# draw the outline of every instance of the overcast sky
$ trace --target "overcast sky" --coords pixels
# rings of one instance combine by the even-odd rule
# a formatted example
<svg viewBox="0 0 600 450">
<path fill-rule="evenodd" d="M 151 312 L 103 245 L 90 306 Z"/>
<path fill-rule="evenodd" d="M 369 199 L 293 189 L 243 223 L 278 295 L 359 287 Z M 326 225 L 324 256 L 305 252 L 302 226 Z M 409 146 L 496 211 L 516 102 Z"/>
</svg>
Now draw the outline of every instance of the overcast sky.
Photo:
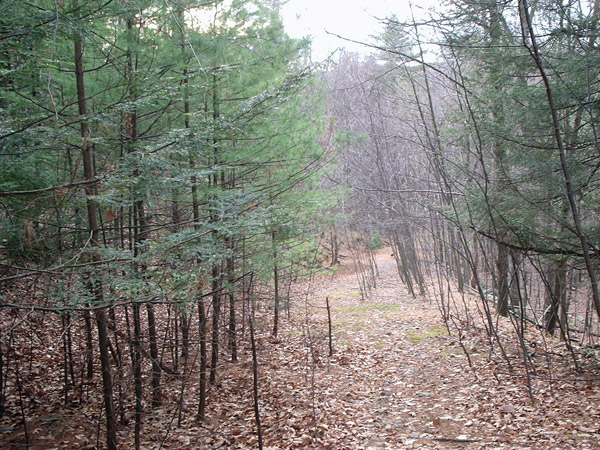
<svg viewBox="0 0 600 450">
<path fill-rule="evenodd" d="M 339 39 L 334 36 L 328 35 L 326 31 L 359 41 L 369 41 L 369 36 L 379 33 L 381 29 L 376 17 L 382 18 L 394 14 L 400 18 L 408 18 L 409 10 L 409 0 L 290 0 L 282 9 L 283 19 L 287 32 L 291 37 L 300 38 L 308 35 L 312 36 L 313 44 L 313 60 L 321 60 L 325 58 L 338 47 L 343 47 L 351 51 L 364 51 L 363 47 Z M 436 3 L 436 0 L 418 1 L 412 2 L 421 6 L 428 4 Z"/>
</svg>

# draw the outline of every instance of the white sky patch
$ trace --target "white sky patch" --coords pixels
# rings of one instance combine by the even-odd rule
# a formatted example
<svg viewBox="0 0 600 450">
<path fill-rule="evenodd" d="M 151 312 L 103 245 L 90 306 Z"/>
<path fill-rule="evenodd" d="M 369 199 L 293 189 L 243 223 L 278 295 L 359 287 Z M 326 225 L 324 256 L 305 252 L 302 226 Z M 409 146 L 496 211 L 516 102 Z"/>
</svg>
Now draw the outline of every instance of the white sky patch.
<svg viewBox="0 0 600 450">
<path fill-rule="evenodd" d="M 368 53 L 364 46 L 348 42 L 326 33 L 327 31 L 353 40 L 364 42 L 373 42 L 370 37 L 381 32 L 382 28 L 376 18 L 384 18 L 393 14 L 402 19 L 410 18 L 410 11 L 409 0 L 290 0 L 282 9 L 282 15 L 287 33 L 292 37 L 297 38 L 311 36 L 313 43 L 312 52 L 313 60 L 317 61 L 322 60 L 339 47 L 343 47 L 347 50 L 362 53 Z M 423 8 L 439 2 L 435 0 L 417 1 L 418 6 L 413 6 L 416 15 L 420 15 Z"/>
</svg>

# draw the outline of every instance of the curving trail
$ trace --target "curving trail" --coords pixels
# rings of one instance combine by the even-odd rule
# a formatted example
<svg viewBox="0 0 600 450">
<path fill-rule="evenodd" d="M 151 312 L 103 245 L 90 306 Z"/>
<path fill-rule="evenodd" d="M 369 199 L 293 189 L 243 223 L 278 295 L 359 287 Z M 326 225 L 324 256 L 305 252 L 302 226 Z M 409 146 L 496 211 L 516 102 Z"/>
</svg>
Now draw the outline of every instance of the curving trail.
<svg viewBox="0 0 600 450">
<path fill-rule="evenodd" d="M 379 276 L 378 285 L 371 298 L 365 302 L 359 302 L 360 296 L 356 291 L 357 280 L 353 273 L 337 276 L 333 286 L 322 286 L 317 295 L 330 297 L 336 328 L 336 345 L 337 351 L 329 366 L 321 371 L 319 379 L 324 387 L 331 383 L 319 396 L 324 419 L 328 429 L 324 439 L 331 438 L 330 448 L 482 448 L 482 437 L 492 432 L 489 425 L 475 420 L 469 412 L 475 411 L 482 402 L 482 389 L 475 388 L 476 377 L 469 369 L 465 355 L 448 335 L 436 305 L 423 299 L 413 299 L 399 282 L 394 261 L 386 250 L 378 255 Z"/>
<path fill-rule="evenodd" d="M 319 279 L 302 307 L 296 305 L 294 318 L 276 342 L 265 340 L 263 354 L 268 361 L 263 376 L 263 397 L 265 405 L 265 438 L 270 448 L 377 449 L 557 449 L 585 449 L 600 448 L 599 417 L 600 392 L 598 385 L 584 384 L 555 385 L 551 392 L 544 382 L 534 388 L 541 401 L 532 406 L 523 378 L 515 377 L 496 378 L 493 372 L 500 370 L 488 357 L 486 345 L 477 348 L 477 338 L 471 340 L 470 353 L 475 367 L 470 369 L 466 357 L 454 337 L 448 335 L 436 305 L 426 299 L 413 299 L 399 282 L 394 261 L 386 249 L 378 253 L 380 275 L 377 288 L 369 300 L 361 303 L 356 276 L 347 267 L 333 276 Z M 330 359 L 328 351 L 325 297 L 329 298 L 333 315 L 335 352 Z M 584 404 L 580 391 L 586 388 Z"/>
<path fill-rule="evenodd" d="M 277 340 L 269 335 L 271 312 L 262 310 L 263 320 L 259 320 L 260 400 L 265 449 L 330 449 L 335 450 L 392 449 L 600 449 L 600 383 L 575 381 L 548 383 L 542 375 L 533 385 L 537 403 L 531 404 L 524 378 L 503 374 L 506 369 L 498 358 L 490 357 L 483 332 L 475 330 L 466 333 L 464 341 L 473 362 L 472 370 L 454 334 L 449 337 L 435 303 L 425 298 L 413 299 L 399 282 L 391 253 L 385 249 L 378 253 L 379 276 L 377 288 L 368 301 L 361 301 L 357 279 L 348 262 L 333 275 L 319 276 L 309 284 L 299 285 L 293 298 L 290 320 L 284 319 Z M 163 448 L 244 449 L 257 447 L 251 391 L 251 361 L 248 348 L 241 348 L 241 363 L 225 365 L 217 388 L 209 393 L 209 419 L 204 425 L 189 423 L 171 432 Z M 326 297 L 331 301 L 335 353 L 329 357 Z M 553 373 L 567 379 L 579 380 L 589 375 L 561 371 L 556 366 Z M 195 398 L 194 386 L 189 386 L 189 399 Z"/>
<path fill-rule="evenodd" d="M 454 329 L 449 336 L 436 305 L 430 297 L 412 298 L 398 279 L 395 263 L 387 248 L 377 254 L 379 277 L 370 299 L 362 301 L 352 263 L 347 261 L 334 273 L 320 275 L 313 280 L 297 282 L 292 293 L 290 316 L 282 309 L 279 337 L 271 337 L 273 310 L 264 306 L 256 312 L 260 409 L 265 450 L 304 449 L 342 450 L 413 449 L 600 449 L 600 369 L 595 358 L 581 356 L 588 372 L 576 373 L 568 366 L 563 344 L 533 332 L 526 334 L 538 372 L 531 382 L 535 403 L 530 398 L 509 319 L 498 320 L 498 329 L 516 371 L 510 374 L 505 362 L 491 349 L 475 312 L 471 318 L 475 326 L 463 331 L 463 343 L 474 366 L 470 368 Z M 247 326 L 239 332 L 239 363 L 227 362 L 227 349 L 223 346 L 216 385 L 209 385 L 206 421 L 197 423 L 199 356 L 192 353 L 185 378 L 163 374 L 163 405 L 157 409 L 145 408 L 141 448 L 148 450 L 188 450 L 257 449 L 257 439 L 253 399 L 253 368 Z M 89 401 L 64 405 L 60 378 L 44 372 L 50 363 L 61 364 L 56 354 L 39 345 L 31 370 L 36 376 L 30 383 L 46 401 L 23 405 L 27 408 L 27 428 L 33 438 L 32 450 L 83 448 L 90 450 L 101 447 L 101 384 L 90 382 L 84 385 Z M 24 448 L 24 430 L 18 413 L 6 414 L 0 425 L 0 448 Z M 133 448 L 133 394 L 125 392 L 124 424 L 119 427 L 118 439 L 122 448 Z M 330 299 L 335 353 L 330 357 L 326 300 Z M 46 342 L 61 342 L 53 333 L 49 329 Z M 477 309 L 477 302 L 465 295 L 465 301 Z"/>
</svg>

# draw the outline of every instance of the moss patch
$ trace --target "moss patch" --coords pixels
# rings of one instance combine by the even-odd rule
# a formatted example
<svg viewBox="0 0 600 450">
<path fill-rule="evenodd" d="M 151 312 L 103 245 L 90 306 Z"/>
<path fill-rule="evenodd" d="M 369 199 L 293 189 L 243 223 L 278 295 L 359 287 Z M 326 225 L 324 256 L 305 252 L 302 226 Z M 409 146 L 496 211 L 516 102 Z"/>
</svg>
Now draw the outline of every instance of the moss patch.
<svg viewBox="0 0 600 450">
<path fill-rule="evenodd" d="M 344 309 L 349 312 L 364 312 L 376 310 L 383 311 L 390 311 L 399 310 L 401 307 L 401 305 L 395 304 L 385 304 L 369 302 L 365 302 L 358 305 L 354 306 L 345 307 Z"/>
<path fill-rule="evenodd" d="M 423 329 L 411 330 L 406 333 L 408 338 L 412 343 L 417 344 L 426 339 L 443 335 L 447 335 L 447 328 L 440 326 L 432 326 Z"/>
</svg>

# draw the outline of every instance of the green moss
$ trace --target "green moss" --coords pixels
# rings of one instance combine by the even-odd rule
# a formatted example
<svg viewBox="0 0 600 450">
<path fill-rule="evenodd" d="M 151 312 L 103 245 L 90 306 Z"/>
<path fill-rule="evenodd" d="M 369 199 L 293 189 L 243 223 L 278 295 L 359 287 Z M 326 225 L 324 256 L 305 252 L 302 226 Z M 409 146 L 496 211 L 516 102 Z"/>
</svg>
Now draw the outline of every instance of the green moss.
<svg viewBox="0 0 600 450">
<path fill-rule="evenodd" d="M 464 356 L 464 353 L 462 349 L 458 347 L 444 347 L 440 349 L 440 353 L 443 355 L 460 356 Z"/>
<path fill-rule="evenodd" d="M 347 291 L 349 290 L 343 289 L 336 289 L 328 293 L 329 298 L 342 297 L 349 297 L 360 296 L 360 289 L 354 289 Z"/>
<path fill-rule="evenodd" d="M 447 335 L 447 328 L 440 326 L 433 326 L 422 329 L 409 331 L 406 333 L 408 338 L 412 343 L 417 344 L 425 339 L 445 335 Z"/>
<path fill-rule="evenodd" d="M 395 304 L 384 304 L 368 302 L 365 302 L 358 305 L 354 306 L 345 307 L 346 310 L 350 312 L 363 312 L 375 310 L 384 311 L 390 311 L 399 310 L 401 307 L 401 305 Z"/>
</svg>

